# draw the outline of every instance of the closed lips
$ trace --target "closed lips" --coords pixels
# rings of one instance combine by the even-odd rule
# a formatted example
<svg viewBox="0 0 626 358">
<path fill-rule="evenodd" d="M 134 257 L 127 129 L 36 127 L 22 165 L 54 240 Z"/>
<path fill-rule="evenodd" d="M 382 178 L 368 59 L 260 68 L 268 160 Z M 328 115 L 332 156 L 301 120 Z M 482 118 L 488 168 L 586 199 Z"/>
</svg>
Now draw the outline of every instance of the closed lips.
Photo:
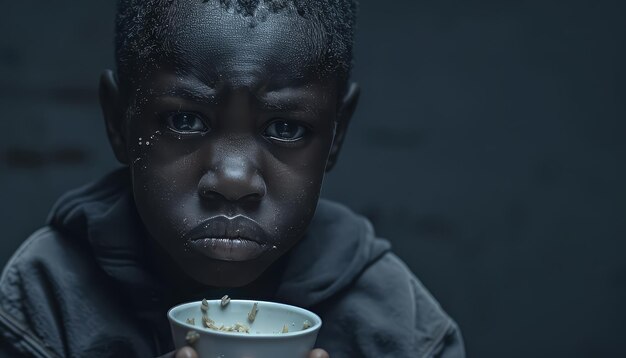
<svg viewBox="0 0 626 358">
<path fill-rule="evenodd" d="M 228 261 L 245 261 L 255 259 L 267 250 L 267 236 L 261 227 L 255 221 L 243 216 L 237 216 L 233 218 L 229 218 L 225 216 L 217 216 L 204 221 L 186 235 L 186 240 L 189 244 L 196 252 L 213 259 Z"/>
</svg>

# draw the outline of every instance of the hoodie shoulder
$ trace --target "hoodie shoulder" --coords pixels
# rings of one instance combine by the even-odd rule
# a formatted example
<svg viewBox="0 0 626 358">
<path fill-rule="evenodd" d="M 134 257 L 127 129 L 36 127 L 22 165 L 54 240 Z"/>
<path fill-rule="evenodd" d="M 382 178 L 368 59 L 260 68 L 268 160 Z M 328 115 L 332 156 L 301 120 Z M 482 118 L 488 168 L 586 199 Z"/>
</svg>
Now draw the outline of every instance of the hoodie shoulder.
<svg viewBox="0 0 626 358">
<path fill-rule="evenodd" d="M 328 350 L 332 357 L 426 357 L 459 358 L 464 357 L 463 345 L 457 326 L 443 310 L 432 296 L 399 258 L 390 252 L 390 243 L 377 237 L 370 222 L 342 205 L 321 199 L 306 236 L 293 251 L 278 293 L 278 298 L 286 302 L 305 307 L 310 307 L 322 317 L 323 324 L 318 337 L 318 345 Z"/>
<path fill-rule="evenodd" d="M 50 227 L 44 227 L 29 237 L 16 252 L 5 267 L 0 278 L 0 337 L 5 345 L 25 356 L 44 357 L 59 357 L 80 355 L 87 352 L 91 356 L 103 356 L 106 349 L 119 347 L 120 353 L 138 352 L 127 348 L 130 344 L 125 337 L 141 336 L 119 308 L 123 306 L 110 281 L 94 261 L 89 248 Z"/>
<path fill-rule="evenodd" d="M 322 347 L 328 349 L 333 357 L 429 357 L 458 358 L 465 357 L 461 335 L 457 325 L 443 310 L 434 298 L 401 260 L 389 251 L 367 268 L 353 285 L 335 300 L 326 304 L 324 324 L 318 342 L 323 342 Z"/>
</svg>

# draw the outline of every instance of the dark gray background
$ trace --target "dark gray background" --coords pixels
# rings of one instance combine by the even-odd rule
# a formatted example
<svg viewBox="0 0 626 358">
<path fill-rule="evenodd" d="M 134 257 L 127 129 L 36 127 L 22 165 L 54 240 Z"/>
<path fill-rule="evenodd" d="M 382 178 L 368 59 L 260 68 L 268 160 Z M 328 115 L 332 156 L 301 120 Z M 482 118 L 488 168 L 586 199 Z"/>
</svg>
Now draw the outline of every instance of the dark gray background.
<svg viewBox="0 0 626 358">
<path fill-rule="evenodd" d="M 626 262 L 623 258 L 626 247 L 625 95 L 626 31 L 624 1 L 466 1 L 364 0 L 361 7 L 355 76 L 363 86 L 363 96 L 338 167 L 326 180 L 325 195 L 343 202 L 372 219 L 379 234 L 392 240 L 396 250 L 462 327 L 471 357 L 626 357 Z M 0 224 L 4 230 L 0 244 L 0 265 L 4 263 L 24 238 L 43 223 L 50 206 L 62 192 L 101 175 L 115 165 L 106 140 L 97 102 L 97 79 L 102 68 L 112 67 L 114 1 L 4 1 L 0 13 Z"/>
</svg>

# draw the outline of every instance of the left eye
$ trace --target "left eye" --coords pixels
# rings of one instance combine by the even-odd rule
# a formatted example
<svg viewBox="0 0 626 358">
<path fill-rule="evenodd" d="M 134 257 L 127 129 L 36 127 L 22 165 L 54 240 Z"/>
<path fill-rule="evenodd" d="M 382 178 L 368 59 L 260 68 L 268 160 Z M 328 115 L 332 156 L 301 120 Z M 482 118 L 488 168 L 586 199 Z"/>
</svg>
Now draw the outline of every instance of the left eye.
<svg viewBox="0 0 626 358">
<path fill-rule="evenodd" d="M 166 126 L 171 130 L 178 133 L 203 133 L 209 131 L 209 129 L 205 124 L 202 118 L 198 115 L 194 113 L 188 112 L 173 112 L 165 114 L 164 118 Z"/>
<path fill-rule="evenodd" d="M 293 122 L 287 121 L 275 121 L 270 124 L 266 129 L 264 135 L 269 138 L 280 141 L 289 142 L 300 140 L 306 134 L 307 130 L 306 128 L 300 125 Z"/>
</svg>

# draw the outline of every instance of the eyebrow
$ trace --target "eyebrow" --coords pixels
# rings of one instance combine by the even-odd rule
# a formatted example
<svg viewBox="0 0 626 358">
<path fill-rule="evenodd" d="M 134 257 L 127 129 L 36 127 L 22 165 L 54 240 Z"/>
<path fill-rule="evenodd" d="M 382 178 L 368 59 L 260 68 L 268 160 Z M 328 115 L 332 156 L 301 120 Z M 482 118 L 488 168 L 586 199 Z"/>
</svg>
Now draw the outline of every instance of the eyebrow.
<svg viewBox="0 0 626 358">
<path fill-rule="evenodd" d="M 295 103 L 292 101 L 282 101 L 273 99 L 271 100 L 258 100 L 259 106 L 265 110 L 274 111 L 288 111 L 303 110 L 307 110 L 309 106 L 303 105 L 300 103 Z"/>
<path fill-rule="evenodd" d="M 159 97 L 175 97 L 182 98 L 197 102 L 215 102 L 215 90 L 208 87 L 202 90 L 198 88 L 190 87 L 173 87 L 170 88 L 154 92 L 155 95 Z"/>
<path fill-rule="evenodd" d="M 257 101 L 261 107 L 267 110 L 282 111 L 296 111 L 300 110 L 307 111 L 313 111 L 316 109 L 309 102 L 306 94 L 299 93 L 294 96 L 290 96 L 282 93 L 279 91 L 274 91 L 266 94 L 265 96 L 257 97 Z M 303 96 L 305 100 L 301 100 Z"/>
</svg>

